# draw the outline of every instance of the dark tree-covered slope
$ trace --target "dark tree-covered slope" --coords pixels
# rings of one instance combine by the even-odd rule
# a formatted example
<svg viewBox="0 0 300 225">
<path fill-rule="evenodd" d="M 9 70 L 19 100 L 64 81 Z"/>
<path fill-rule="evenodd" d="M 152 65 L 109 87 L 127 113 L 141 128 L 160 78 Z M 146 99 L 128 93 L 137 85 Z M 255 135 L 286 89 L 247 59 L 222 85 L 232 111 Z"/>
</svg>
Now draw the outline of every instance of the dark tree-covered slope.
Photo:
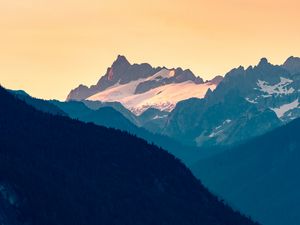
<svg viewBox="0 0 300 225">
<path fill-rule="evenodd" d="M 0 88 L 0 221 L 6 225 L 26 224 L 39 225 L 75 225 L 118 224 L 127 225 L 141 224 L 146 225 L 172 224 L 230 225 L 237 224 L 242 225 L 253 224 L 250 220 L 234 212 L 206 190 L 187 168 L 172 156 L 166 152 L 126 133 L 76 121 L 65 117 L 52 115 L 38 111 Z"/>
<path fill-rule="evenodd" d="M 98 125 L 121 130 L 137 136 L 166 150 L 181 160 L 187 165 L 191 165 L 200 159 L 206 157 L 211 154 L 215 154 L 215 151 L 210 151 L 206 149 L 189 146 L 184 146 L 180 143 L 166 136 L 155 134 L 141 127 L 138 127 L 128 119 L 129 115 L 125 116 L 123 115 L 124 111 L 123 106 L 119 103 L 110 103 L 92 102 L 84 101 L 86 102 L 75 101 L 61 102 L 56 100 L 48 101 L 40 99 L 26 99 L 26 103 L 39 110 L 45 111 L 45 109 L 50 108 L 52 105 L 57 107 L 64 113 L 70 117 L 85 122 L 91 122 Z M 49 106 L 41 108 L 39 104 L 35 104 L 38 100 L 43 103 L 48 103 Z M 50 114 L 55 114 L 54 110 L 49 111 Z M 22 99 L 22 95 L 17 97 Z M 87 103 L 91 108 L 87 107 Z M 32 98 L 29 95 L 28 98 Z M 119 112 L 116 108 L 120 110 Z"/>
</svg>

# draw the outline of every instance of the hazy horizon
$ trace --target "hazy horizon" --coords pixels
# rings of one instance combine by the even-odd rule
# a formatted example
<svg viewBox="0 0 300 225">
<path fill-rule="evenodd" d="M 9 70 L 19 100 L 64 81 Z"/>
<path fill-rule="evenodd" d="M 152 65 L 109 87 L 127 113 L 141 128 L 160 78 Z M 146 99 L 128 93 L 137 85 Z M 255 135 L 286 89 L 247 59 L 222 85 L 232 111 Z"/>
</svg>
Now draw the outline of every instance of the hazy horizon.
<svg viewBox="0 0 300 225">
<path fill-rule="evenodd" d="M 125 55 L 131 63 L 138 63 L 147 62 L 153 66 L 180 67 L 191 70 L 197 75 L 206 80 L 218 75 L 223 75 L 231 69 L 240 65 L 247 66 L 257 64 L 260 58 L 267 57 L 272 64 L 281 64 L 290 56 L 300 56 L 300 47 L 297 43 L 300 37 L 298 13 L 300 2 L 293 0 L 282 1 L 260 0 L 234 0 L 224 1 L 192 0 L 184 1 L 174 0 L 154 1 L 139 0 L 118 1 L 114 0 L 105 2 L 93 0 L 87 3 L 81 0 L 45 1 L 29 0 L 20 2 L 14 0 L 0 2 L 0 26 L 2 31 L 0 60 L 1 64 L 0 70 L 1 82 L 5 87 L 13 89 L 22 89 L 37 97 L 49 99 L 53 98 L 64 100 L 71 89 L 81 84 L 91 85 L 96 83 L 119 54 Z"/>
</svg>

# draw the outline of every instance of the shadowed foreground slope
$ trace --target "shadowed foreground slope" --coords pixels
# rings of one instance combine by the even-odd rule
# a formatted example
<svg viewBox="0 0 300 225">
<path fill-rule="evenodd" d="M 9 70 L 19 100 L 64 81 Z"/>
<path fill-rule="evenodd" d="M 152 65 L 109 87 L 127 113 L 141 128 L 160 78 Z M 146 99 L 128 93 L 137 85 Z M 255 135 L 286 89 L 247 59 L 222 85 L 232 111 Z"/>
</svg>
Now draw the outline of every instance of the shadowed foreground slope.
<svg viewBox="0 0 300 225">
<path fill-rule="evenodd" d="M 36 110 L 8 93 L 4 89 L 0 88 L 0 198 L 0 221 L 6 225 L 28 224 L 37 225 L 67 225 L 121 224 L 126 225 L 141 224 L 145 225 L 162 224 L 233 225 L 250 225 L 254 223 L 220 203 L 217 198 L 210 194 L 190 172 L 185 166 L 168 153 L 139 139 L 122 132 L 76 121 L 65 117 L 49 115 Z"/>
</svg>

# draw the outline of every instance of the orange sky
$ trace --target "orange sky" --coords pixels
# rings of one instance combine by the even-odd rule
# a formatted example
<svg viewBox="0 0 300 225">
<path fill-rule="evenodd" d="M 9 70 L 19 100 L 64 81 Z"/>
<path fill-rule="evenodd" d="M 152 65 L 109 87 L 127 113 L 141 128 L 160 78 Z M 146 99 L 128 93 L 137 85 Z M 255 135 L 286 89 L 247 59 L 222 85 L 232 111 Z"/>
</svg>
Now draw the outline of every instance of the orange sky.
<svg viewBox="0 0 300 225">
<path fill-rule="evenodd" d="M 118 54 L 124 55 L 132 62 L 148 62 L 154 66 L 180 67 L 189 68 L 196 74 L 207 79 L 219 74 L 224 74 L 234 66 L 256 64 L 261 57 L 266 57 L 276 64 L 281 64 L 289 55 L 300 56 L 300 20 L 299 16 L 300 0 L 148 0 L 84 0 L 0 0 L 0 83 L 8 88 L 15 89 L 24 89 L 35 97 L 64 99 L 70 90 L 81 83 L 90 85 L 96 83 L 100 76 L 104 74 Z"/>
</svg>

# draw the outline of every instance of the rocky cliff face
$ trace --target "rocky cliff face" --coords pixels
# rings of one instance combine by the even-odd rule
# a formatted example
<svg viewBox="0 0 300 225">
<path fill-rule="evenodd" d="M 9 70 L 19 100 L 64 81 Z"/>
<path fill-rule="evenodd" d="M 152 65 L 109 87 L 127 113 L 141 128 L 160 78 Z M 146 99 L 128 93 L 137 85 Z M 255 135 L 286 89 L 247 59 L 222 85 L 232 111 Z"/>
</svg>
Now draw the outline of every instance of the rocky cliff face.
<svg viewBox="0 0 300 225">
<path fill-rule="evenodd" d="M 97 84 L 90 87 L 84 86 L 85 85 L 80 85 L 76 88 L 71 91 L 66 100 L 83 100 L 114 85 L 118 83 L 120 84 L 124 84 L 137 79 L 141 78 L 145 78 L 154 74 L 160 70 L 160 68 L 154 68 L 149 65 L 145 63 L 141 64 L 135 64 L 131 65 L 125 57 L 119 55 L 115 61 L 113 62 L 112 66 L 108 68 L 106 73 L 101 77 Z"/>
</svg>

